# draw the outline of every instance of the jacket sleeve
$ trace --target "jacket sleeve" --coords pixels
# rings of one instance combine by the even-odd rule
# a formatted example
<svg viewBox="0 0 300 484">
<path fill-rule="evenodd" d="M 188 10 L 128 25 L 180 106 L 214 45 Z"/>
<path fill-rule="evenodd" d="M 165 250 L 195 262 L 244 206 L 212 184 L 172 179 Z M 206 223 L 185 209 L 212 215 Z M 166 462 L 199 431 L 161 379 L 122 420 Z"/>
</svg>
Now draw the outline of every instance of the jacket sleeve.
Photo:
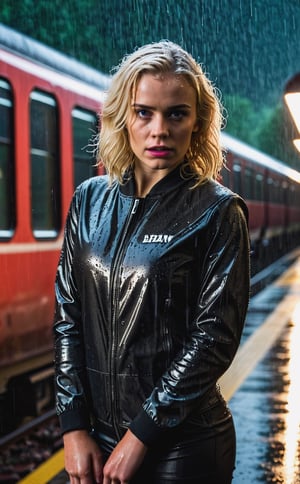
<svg viewBox="0 0 300 484">
<path fill-rule="evenodd" d="M 76 285 L 73 261 L 77 234 L 78 218 L 80 203 L 80 189 L 78 188 L 74 195 L 66 221 L 64 240 L 57 271 L 55 283 L 55 290 L 56 304 L 53 329 L 54 333 L 55 363 L 56 407 L 63 433 L 70 430 L 90 428 L 88 408 L 86 400 L 86 392 L 84 386 L 85 379 L 84 360 L 81 327 L 81 309 L 80 300 Z"/>
<path fill-rule="evenodd" d="M 204 264 L 199 269 L 200 274 L 196 308 L 188 336 L 182 349 L 162 376 L 141 410 L 131 424 L 131 430 L 143 442 L 150 445 L 158 439 L 162 432 L 179 425 L 195 409 L 200 407 L 203 400 L 216 385 L 217 381 L 230 365 L 239 345 L 249 300 L 249 239 L 247 223 L 247 209 L 240 197 L 233 197 L 230 202 L 216 211 L 210 222 L 210 227 Z"/>
</svg>

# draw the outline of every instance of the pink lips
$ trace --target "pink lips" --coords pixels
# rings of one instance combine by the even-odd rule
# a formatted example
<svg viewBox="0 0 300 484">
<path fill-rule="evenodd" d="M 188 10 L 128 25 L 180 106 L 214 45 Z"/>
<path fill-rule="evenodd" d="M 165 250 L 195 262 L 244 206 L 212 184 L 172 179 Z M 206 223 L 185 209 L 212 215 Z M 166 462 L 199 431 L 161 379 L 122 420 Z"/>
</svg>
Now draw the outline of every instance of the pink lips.
<svg viewBox="0 0 300 484">
<path fill-rule="evenodd" d="M 172 151 L 171 149 L 164 146 L 159 146 L 155 147 L 151 147 L 147 149 L 148 153 L 153 157 L 159 158 L 160 157 L 165 157 L 169 156 Z"/>
</svg>

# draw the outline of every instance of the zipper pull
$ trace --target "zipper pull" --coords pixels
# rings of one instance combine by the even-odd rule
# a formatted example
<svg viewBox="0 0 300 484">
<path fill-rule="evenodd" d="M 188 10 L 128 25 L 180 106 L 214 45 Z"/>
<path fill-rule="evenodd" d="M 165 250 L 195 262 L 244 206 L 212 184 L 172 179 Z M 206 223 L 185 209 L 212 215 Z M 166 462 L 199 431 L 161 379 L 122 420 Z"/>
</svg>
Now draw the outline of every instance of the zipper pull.
<svg viewBox="0 0 300 484">
<path fill-rule="evenodd" d="M 139 199 L 135 199 L 133 207 L 131 213 L 134 214 L 136 213 L 139 202 Z"/>
</svg>

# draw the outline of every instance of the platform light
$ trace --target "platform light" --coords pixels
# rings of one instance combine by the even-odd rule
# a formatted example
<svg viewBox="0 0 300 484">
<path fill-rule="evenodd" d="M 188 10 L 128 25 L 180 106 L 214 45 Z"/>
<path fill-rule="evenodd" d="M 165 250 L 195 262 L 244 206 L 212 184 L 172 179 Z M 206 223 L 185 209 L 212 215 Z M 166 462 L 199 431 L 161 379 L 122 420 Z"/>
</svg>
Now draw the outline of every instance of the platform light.
<svg viewBox="0 0 300 484">
<path fill-rule="evenodd" d="M 289 79 L 286 84 L 284 94 L 284 98 L 289 110 L 295 124 L 300 135 L 300 72 Z M 300 141 L 299 139 L 295 139 L 294 143 L 297 149 L 300 151 L 299 147 Z"/>
<path fill-rule="evenodd" d="M 300 152 L 300 138 L 296 139 L 294 139 L 293 142 L 297 150 Z"/>
<path fill-rule="evenodd" d="M 300 92 L 291 93 L 291 92 L 285 94 L 285 101 L 288 107 L 292 117 L 299 132 L 300 132 Z"/>
</svg>

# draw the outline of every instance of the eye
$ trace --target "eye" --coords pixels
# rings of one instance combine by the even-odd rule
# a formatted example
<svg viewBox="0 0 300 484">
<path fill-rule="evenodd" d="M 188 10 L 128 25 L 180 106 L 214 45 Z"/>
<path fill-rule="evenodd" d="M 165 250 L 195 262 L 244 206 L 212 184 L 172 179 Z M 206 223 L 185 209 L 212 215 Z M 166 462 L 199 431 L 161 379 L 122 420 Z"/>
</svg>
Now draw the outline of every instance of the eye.
<svg viewBox="0 0 300 484">
<path fill-rule="evenodd" d="M 149 110 L 140 108 L 135 110 L 136 112 L 137 117 L 138 117 L 142 119 L 147 119 L 151 117 L 151 112 Z"/>
<path fill-rule="evenodd" d="M 169 113 L 169 118 L 173 119 L 174 120 L 178 121 L 182 120 L 186 115 L 187 117 L 187 112 L 184 110 L 174 110 Z"/>
</svg>

